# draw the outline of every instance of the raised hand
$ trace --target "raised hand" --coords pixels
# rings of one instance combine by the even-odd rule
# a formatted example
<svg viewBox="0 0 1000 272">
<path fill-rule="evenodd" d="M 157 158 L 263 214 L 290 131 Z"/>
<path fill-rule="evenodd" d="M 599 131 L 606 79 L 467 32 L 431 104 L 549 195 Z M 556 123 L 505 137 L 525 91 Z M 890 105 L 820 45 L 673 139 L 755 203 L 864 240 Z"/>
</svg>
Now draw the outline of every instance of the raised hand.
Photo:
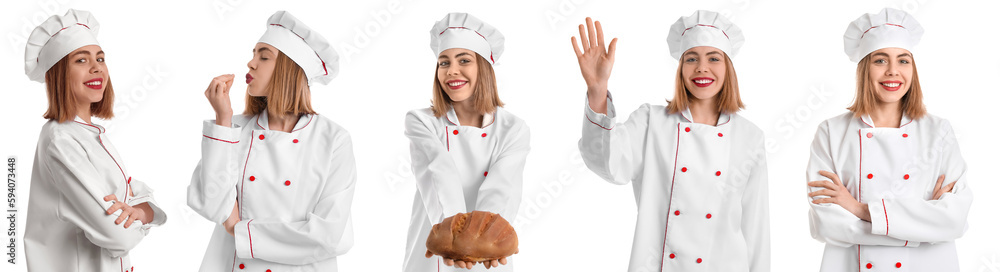
<svg viewBox="0 0 1000 272">
<path fill-rule="evenodd" d="M 216 124 L 227 127 L 231 127 L 231 120 L 233 113 L 229 93 L 229 91 L 234 81 L 235 76 L 232 74 L 226 74 L 215 77 L 205 91 L 205 95 L 216 113 Z"/>
<path fill-rule="evenodd" d="M 592 108 L 597 112 L 602 113 L 606 113 L 606 107 L 607 87 L 613 66 L 617 41 L 617 37 L 613 39 L 608 47 L 605 47 L 604 36 L 603 30 L 600 22 L 595 22 L 590 17 L 586 17 L 586 32 L 583 24 L 579 25 L 579 29 L 582 48 L 578 46 L 576 37 L 571 37 L 571 41 L 579 63 L 582 75 L 588 87 L 588 96 Z"/>
</svg>

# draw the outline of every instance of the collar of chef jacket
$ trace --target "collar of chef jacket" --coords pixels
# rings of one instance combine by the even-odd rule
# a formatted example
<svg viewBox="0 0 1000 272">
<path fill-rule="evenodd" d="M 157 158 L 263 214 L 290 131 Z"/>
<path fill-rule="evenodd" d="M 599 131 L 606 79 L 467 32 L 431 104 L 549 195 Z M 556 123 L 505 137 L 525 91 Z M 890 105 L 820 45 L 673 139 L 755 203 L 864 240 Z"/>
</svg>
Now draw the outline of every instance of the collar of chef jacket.
<svg viewBox="0 0 1000 272">
<path fill-rule="evenodd" d="M 868 114 L 865 114 L 861 116 L 861 120 L 867 125 L 872 128 L 875 128 L 874 123 L 875 125 L 875 123 Z M 901 128 L 911 123 L 913 121 L 904 113 L 901 118 L 900 123 L 898 127 Z"/>
<path fill-rule="evenodd" d="M 730 122 L 731 118 L 731 114 L 729 114 L 721 113 L 718 118 L 716 127 L 717 126 L 721 126 Z M 690 123 L 693 123 L 693 118 L 688 107 L 681 112 L 685 120 Z"/>
<path fill-rule="evenodd" d="M 459 120 L 455 112 L 453 107 L 449 107 L 449 110 L 446 115 L 447 120 L 453 125 L 460 126 Z M 494 113 L 486 113 L 483 117 L 482 121 L 483 127 L 481 128 L 485 128 L 492 124 L 495 120 Z"/>
<path fill-rule="evenodd" d="M 292 131 L 292 132 L 300 130 L 305 127 L 311 122 L 313 118 L 313 114 L 303 114 L 296 123 Z M 266 130 L 270 130 L 268 124 L 268 118 L 267 111 L 263 110 L 262 112 L 255 117 L 257 126 L 260 129 Z"/>
<path fill-rule="evenodd" d="M 97 134 L 101 134 L 105 132 L 106 131 L 104 127 L 96 124 L 92 124 L 88 123 L 82 119 L 78 116 L 77 115 L 73 121 L 74 122 L 79 124 L 83 127 L 89 131 L 90 131 Z"/>
</svg>

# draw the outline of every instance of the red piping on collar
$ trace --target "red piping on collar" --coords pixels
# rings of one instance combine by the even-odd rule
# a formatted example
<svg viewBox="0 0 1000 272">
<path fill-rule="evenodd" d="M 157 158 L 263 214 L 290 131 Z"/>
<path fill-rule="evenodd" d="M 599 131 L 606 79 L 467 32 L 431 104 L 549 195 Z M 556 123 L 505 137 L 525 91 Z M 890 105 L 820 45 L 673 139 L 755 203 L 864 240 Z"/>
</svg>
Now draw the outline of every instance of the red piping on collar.
<svg viewBox="0 0 1000 272">
<path fill-rule="evenodd" d="M 293 132 L 304 129 L 305 128 L 310 124 L 314 117 L 313 115 L 310 115 L 310 118 L 304 126 L 298 129 L 295 129 L 290 132 Z"/>
<path fill-rule="evenodd" d="M 98 129 L 99 132 L 97 133 L 104 133 L 104 129 L 101 127 L 90 124 L 85 123 L 74 120 L 76 123 L 92 127 Z"/>
</svg>

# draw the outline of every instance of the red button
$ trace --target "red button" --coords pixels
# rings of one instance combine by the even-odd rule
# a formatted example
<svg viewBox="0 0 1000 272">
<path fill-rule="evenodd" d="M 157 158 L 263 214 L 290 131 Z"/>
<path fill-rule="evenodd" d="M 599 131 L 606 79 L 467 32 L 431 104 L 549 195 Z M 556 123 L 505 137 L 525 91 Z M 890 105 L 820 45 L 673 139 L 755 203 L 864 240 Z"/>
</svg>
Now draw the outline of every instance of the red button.
<svg viewBox="0 0 1000 272">
<path fill-rule="evenodd" d="M 669 256 L 669 258 L 674 259 L 675 258 L 675 254 L 671 253 Z"/>
<path fill-rule="evenodd" d="M 454 130 L 453 133 L 455 135 L 457 135 L 459 133 L 458 130 Z"/>
<path fill-rule="evenodd" d="M 484 176 L 487 176 L 488 175 L 488 171 L 486 171 L 485 173 L 484 171 Z"/>
<path fill-rule="evenodd" d="M 244 269 L 245 267 L 245 265 L 244 264 L 240 264 L 239 267 L 240 269 Z"/>
<path fill-rule="evenodd" d="M 873 178 L 873 174 L 868 174 L 867 177 L 868 179 L 872 179 Z"/>
<path fill-rule="evenodd" d="M 297 139 L 293 139 L 293 143 L 297 143 L 300 141 Z"/>
<path fill-rule="evenodd" d="M 255 176 L 250 176 L 249 179 L 250 181 L 254 181 L 255 180 Z"/>
<path fill-rule="evenodd" d="M 722 133 L 718 133 L 718 137 L 723 137 L 723 134 Z"/>
<path fill-rule="evenodd" d="M 907 174 L 905 175 L 904 176 L 904 180 L 908 180 L 910 176 Z"/>
<path fill-rule="evenodd" d="M 714 174 L 717 176 L 721 176 L 721 171 L 718 171 Z"/>
<path fill-rule="evenodd" d="M 286 180 L 284 184 L 284 185 L 289 186 L 290 185 L 290 181 L 288 180 Z"/>
<path fill-rule="evenodd" d="M 901 263 L 899 262 L 896 263 L 896 268 L 901 268 Z"/>
<path fill-rule="evenodd" d="M 679 210 L 675 210 L 674 214 L 676 215 L 674 216 L 679 216 L 680 213 Z"/>
<path fill-rule="evenodd" d="M 686 172 L 687 170 L 687 168 L 686 167 L 682 167 L 681 171 L 682 169 L 682 172 Z"/>
<path fill-rule="evenodd" d="M 273 272 L 269 269 L 267 269 L 266 272 Z"/>
<path fill-rule="evenodd" d="M 873 265 L 870 263 L 869 262 L 866 266 L 867 269 L 871 269 Z"/>
<path fill-rule="evenodd" d="M 261 140 L 264 140 L 265 138 L 265 137 L 262 133 L 261 136 L 260 134 L 258 138 Z"/>
<path fill-rule="evenodd" d="M 685 132 L 690 132 L 691 128 L 690 130 L 690 127 L 686 127 L 685 130 Z"/>
<path fill-rule="evenodd" d="M 909 135 L 905 133 L 901 135 L 903 136 L 901 137 L 907 138 L 908 136 Z"/>
<path fill-rule="evenodd" d="M 701 263 L 702 261 L 701 257 L 700 259 L 699 257 L 696 261 L 697 263 Z"/>
<path fill-rule="evenodd" d="M 481 135 L 482 137 L 486 137 L 487 135 L 487 133 L 482 133 Z"/>
<path fill-rule="evenodd" d="M 873 136 L 873 134 L 869 132 L 868 134 L 867 132 L 867 138 L 872 138 Z"/>
<path fill-rule="evenodd" d="M 706 215 L 707 220 L 708 219 L 712 218 L 712 216 L 710 213 Z"/>
</svg>

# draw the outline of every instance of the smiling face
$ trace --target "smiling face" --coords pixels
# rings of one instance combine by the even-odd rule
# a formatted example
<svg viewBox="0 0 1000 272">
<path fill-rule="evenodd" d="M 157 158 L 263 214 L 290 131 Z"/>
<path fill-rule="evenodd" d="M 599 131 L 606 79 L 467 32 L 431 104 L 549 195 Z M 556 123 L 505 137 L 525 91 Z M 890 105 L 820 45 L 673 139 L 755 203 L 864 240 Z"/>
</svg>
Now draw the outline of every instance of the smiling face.
<svg viewBox="0 0 1000 272">
<path fill-rule="evenodd" d="M 267 87 L 274 72 L 275 68 L 275 60 L 279 51 L 274 47 L 265 43 L 257 43 L 253 51 L 253 58 L 247 64 L 249 71 L 246 75 L 246 81 L 248 85 L 247 91 L 250 96 L 259 97 L 267 95 Z"/>
<path fill-rule="evenodd" d="M 66 77 L 68 89 L 72 93 L 78 105 L 88 107 L 93 103 L 99 102 L 103 99 L 108 80 L 108 76 L 107 69 L 104 58 L 104 53 L 99 45 L 89 45 L 79 48 L 67 55 L 68 63 Z"/>
<path fill-rule="evenodd" d="M 879 102 L 884 103 L 897 103 L 906 95 L 910 88 L 914 72 L 913 57 L 908 50 L 899 48 L 884 48 L 870 53 L 868 60 L 869 77 L 868 80 L 872 85 L 875 95 Z"/>
<path fill-rule="evenodd" d="M 726 78 L 726 63 L 724 53 L 720 50 L 714 47 L 704 46 L 690 48 L 682 55 L 681 62 L 681 77 L 684 81 L 684 85 L 689 92 L 697 99 L 701 100 L 714 98 L 721 91 Z"/>
<path fill-rule="evenodd" d="M 453 102 L 460 102 L 465 101 L 471 97 L 474 93 L 479 69 L 477 65 L 477 54 L 469 49 L 456 48 L 443 51 L 439 56 L 437 63 L 437 75 L 438 83 Z"/>
</svg>

